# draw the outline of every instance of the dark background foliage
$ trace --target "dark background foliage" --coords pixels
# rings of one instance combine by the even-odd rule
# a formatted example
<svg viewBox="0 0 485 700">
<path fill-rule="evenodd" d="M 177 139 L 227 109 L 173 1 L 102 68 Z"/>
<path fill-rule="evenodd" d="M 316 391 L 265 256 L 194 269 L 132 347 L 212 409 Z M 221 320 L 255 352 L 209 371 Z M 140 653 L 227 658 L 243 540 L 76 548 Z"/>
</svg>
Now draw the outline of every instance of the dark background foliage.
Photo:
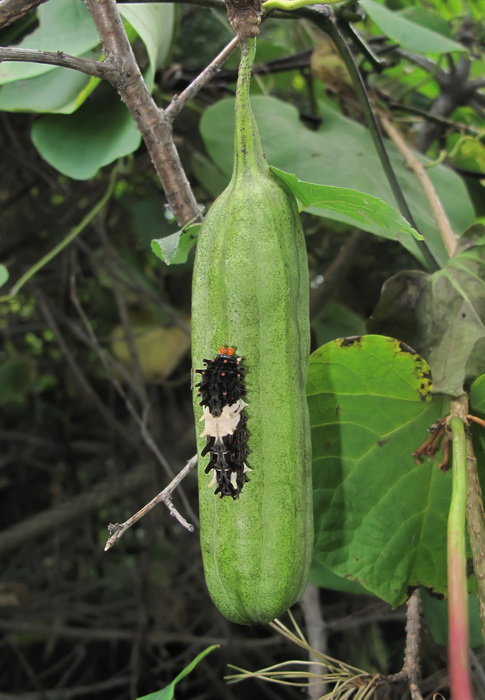
<svg viewBox="0 0 485 700">
<path fill-rule="evenodd" d="M 129 531 L 108 553 L 103 552 L 109 522 L 122 522 L 160 491 L 195 452 L 190 386 L 189 326 L 192 255 L 184 265 L 168 267 L 153 256 L 149 241 L 177 231 L 144 146 L 121 149 L 88 179 L 72 179 L 48 163 L 33 126 L 48 118 L 56 131 L 55 151 L 70 153 L 71 139 L 60 125 L 65 116 L 4 109 L 0 114 L 0 260 L 8 269 L 13 284 L 79 224 L 110 186 L 113 160 L 124 156 L 107 205 L 66 248 L 41 268 L 15 296 L 1 300 L 0 403 L 0 552 L 2 560 L 0 583 L 0 699 L 135 698 L 163 687 L 206 645 L 220 644 L 177 689 L 177 698 L 301 697 L 301 690 L 250 683 L 230 687 L 223 681 L 227 663 L 253 669 L 305 655 L 267 627 L 243 628 L 225 621 L 210 602 L 204 583 L 197 534 L 188 532 L 160 505 Z M 480 85 L 463 98 L 463 84 L 483 74 L 483 26 L 479 22 L 480 3 L 430 3 L 386 2 L 424 26 L 438 16 L 442 35 L 467 44 L 470 54 L 447 61 L 437 54 L 427 58 L 456 80 L 437 80 L 418 52 L 396 53 L 397 37 L 387 37 L 369 20 L 362 27 L 376 52 L 391 58 L 380 72 L 364 58 L 359 58 L 369 88 L 384 101 L 401 103 L 408 137 L 433 159 L 445 150 L 447 168 L 459 176 L 466 198 L 459 210 L 448 211 L 451 219 L 485 217 L 483 190 L 485 163 L 483 143 L 475 135 L 483 125 L 485 101 Z M 423 268 L 397 241 L 379 238 L 306 212 L 303 216 L 312 282 L 312 324 L 314 347 L 340 336 L 361 334 L 378 301 L 383 283 L 401 270 Z M 339 60 L 322 35 L 303 22 L 267 21 L 262 31 L 254 93 L 276 96 L 298 107 L 301 128 L 311 133 L 326 118 L 324 105 L 361 124 L 363 119 Z M 401 669 L 404 640 L 404 613 L 374 598 L 321 588 L 320 599 L 331 655 L 372 672 L 393 673 Z M 154 95 L 163 106 L 196 76 L 232 36 L 223 11 L 185 5 L 178 8 L 169 39 L 173 44 L 156 73 Z M 203 112 L 234 92 L 235 57 L 177 118 L 174 137 L 198 201 L 206 206 L 225 184 L 229 145 L 219 158 L 198 130 Z M 447 688 L 446 651 L 423 629 L 423 696 Z M 192 523 L 197 515 L 196 475 L 191 472 L 174 495 L 175 507 Z M 119 99 L 114 89 L 103 84 L 85 101 L 83 123 Z M 9 46 L 35 27 L 35 12 L 0 32 L 0 43 Z M 415 110 L 430 111 L 447 94 L 450 106 L 433 133 Z M 131 31 L 140 64 L 148 66 L 146 44 Z M 406 697 L 403 685 L 380 691 L 382 699 Z M 359 174 L 350 145 L 343 170 Z M 157 457 L 140 428 L 140 419 L 161 452 Z M 461 60 L 469 61 L 469 73 L 455 71 Z M 435 15 L 427 20 L 416 13 L 427 10 Z M 75 170 L 83 145 L 71 161 Z M 272 160 L 285 160 L 277 151 Z"/>
</svg>

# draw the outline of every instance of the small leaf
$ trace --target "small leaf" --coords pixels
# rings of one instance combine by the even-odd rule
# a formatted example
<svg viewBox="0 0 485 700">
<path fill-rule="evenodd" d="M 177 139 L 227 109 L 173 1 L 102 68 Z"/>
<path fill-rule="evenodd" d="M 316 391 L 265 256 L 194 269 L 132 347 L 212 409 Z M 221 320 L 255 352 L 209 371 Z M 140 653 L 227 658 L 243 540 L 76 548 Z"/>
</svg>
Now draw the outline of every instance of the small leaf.
<svg viewBox="0 0 485 700">
<path fill-rule="evenodd" d="M 481 374 L 473 383 L 470 389 L 470 402 L 472 411 L 485 415 L 485 374 Z"/>
<path fill-rule="evenodd" d="M 378 26 L 386 36 L 400 44 L 402 48 L 419 53 L 435 53 L 466 52 L 465 47 L 441 34 L 408 19 L 372 0 L 360 0 L 359 4 Z"/>
<path fill-rule="evenodd" d="M 1 264 L 0 265 L 0 287 L 2 287 L 7 282 L 9 278 L 9 274 L 8 270 L 5 265 Z"/>
<path fill-rule="evenodd" d="M 154 254 L 168 265 L 186 263 L 190 251 L 195 245 L 201 224 L 193 224 L 163 238 L 152 240 L 151 247 Z"/>
<path fill-rule="evenodd" d="M 100 168 L 113 162 L 118 159 L 135 151 L 141 143 L 141 137 L 128 110 L 121 101 L 114 99 L 85 104 L 72 115 L 48 115 L 37 120 L 32 127 L 32 139 L 41 156 L 58 171 L 74 179 L 85 180 L 94 177 Z"/>
<path fill-rule="evenodd" d="M 392 605 L 397 605 L 406 600 L 408 586 L 423 585 L 443 594 L 446 590 L 446 523 L 451 490 L 450 474 L 440 472 L 434 462 L 416 464 L 411 454 L 426 439 L 428 427 L 449 410 L 449 399 L 432 399 L 429 367 L 421 357 L 397 340 L 380 336 L 365 336 L 336 340 L 318 349 L 310 358 L 307 392 L 312 432 L 315 528 L 314 560 L 338 575 L 354 581 Z"/>
<path fill-rule="evenodd" d="M 167 687 L 159 691 L 138 698 L 137 700 L 173 700 L 175 691 L 175 687 L 178 682 L 182 680 L 199 664 L 202 659 L 215 649 L 220 647 L 217 645 L 211 645 L 196 656 L 196 658 L 185 667 Z"/>
<path fill-rule="evenodd" d="M 380 236 L 399 241 L 401 235 L 411 235 L 418 239 L 423 239 L 398 211 L 382 200 L 378 198 L 356 190 L 325 185 L 320 185 L 299 180 L 295 175 L 287 173 L 274 167 L 270 169 L 291 189 L 296 199 L 302 204 L 302 208 L 318 207 L 323 210 L 322 214 L 328 218 L 334 218 Z M 339 216 L 335 217 L 336 212 Z"/>
</svg>

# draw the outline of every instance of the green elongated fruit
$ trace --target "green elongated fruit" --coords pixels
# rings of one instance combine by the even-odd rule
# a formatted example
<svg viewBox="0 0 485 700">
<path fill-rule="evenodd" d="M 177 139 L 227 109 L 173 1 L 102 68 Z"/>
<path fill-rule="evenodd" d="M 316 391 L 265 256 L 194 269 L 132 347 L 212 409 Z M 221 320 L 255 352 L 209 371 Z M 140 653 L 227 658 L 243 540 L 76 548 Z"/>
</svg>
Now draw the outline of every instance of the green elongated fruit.
<svg viewBox="0 0 485 700">
<path fill-rule="evenodd" d="M 194 390 L 194 407 L 198 433 L 206 429 L 198 444 L 199 462 L 200 535 L 206 583 L 214 603 L 229 620 L 247 625 L 271 621 L 297 600 L 307 580 L 313 541 L 310 434 L 305 388 L 309 343 L 309 303 L 307 256 L 296 201 L 284 184 L 270 171 L 263 154 L 260 138 L 249 102 L 249 88 L 255 39 L 243 44 L 235 107 L 235 155 L 232 181 L 210 208 L 199 235 L 194 271 L 192 324 L 193 366 L 199 370 L 224 347 L 235 348 L 241 362 L 223 356 L 206 365 L 217 373 L 227 360 L 231 364 L 231 378 L 225 373 L 212 377 L 203 372 L 204 396 L 228 387 L 231 396 L 240 368 L 246 392 L 242 404 L 233 397 L 222 412 L 215 399 L 200 407 L 201 395 Z M 239 481 L 230 469 L 239 454 Z M 246 446 L 249 472 L 242 474 Z M 207 463 L 223 465 L 206 474 Z M 214 495 L 213 476 L 220 495 Z"/>
</svg>

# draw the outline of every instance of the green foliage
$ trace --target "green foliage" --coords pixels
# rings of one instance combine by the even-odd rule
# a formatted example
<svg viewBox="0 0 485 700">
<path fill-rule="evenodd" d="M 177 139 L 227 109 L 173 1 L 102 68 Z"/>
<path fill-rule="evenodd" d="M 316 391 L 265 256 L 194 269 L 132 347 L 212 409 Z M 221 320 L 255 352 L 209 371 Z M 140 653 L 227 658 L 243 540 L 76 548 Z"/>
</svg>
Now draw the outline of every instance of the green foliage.
<svg viewBox="0 0 485 700">
<path fill-rule="evenodd" d="M 196 224 L 184 228 L 177 232 L 160 239 L 154 239 L 151 243 L 152 250 L 155 255 L 168 265 L 179 264 L 187 262 L 190 251 L 195 246 L 200 228 L 200 224 Z"/>
<path fill-rule="evenodd" d="M 426 624 L 434 640 L 439 644 L 444 645 L 448 645 L 448 608 L 446 599 L 439 599 L 430 595 L 428 591 L 423 590 L 421 597 Z M 468 617 L 470 626 L 469 633 L 469 644 L 471 648 L 483 647 L 483 638 L 481 629 L 478 599 L 476 595 L 468 594 Z"/>
<path fill-rule="evenodd" d="M 440 32 L 443 23 L 434 24 L 432 29 L 428 27 L 427 15 L 421 13 L 412 15 L 417 21 L 413 21 L 404 16 L 390 10 L 383 5 L 371 0 L 360 0 L 359 4 L 367 13 L 386 36 L 395 41 L 403 48 L 418 53 L 434 53 L 439 54 L 443 53 L 458 52 L 462 53 L 466 51 L 464 46 L 452 40 Z"/>
<path fill-rule="evenodd" d="M 31 361 L 28 357 L 22 356 L 12 356 L 3 361 L 0 365 L 0 405 L 5 405 L 14 402 L 19 402 L 23 400 L 33 381 L 33 366 Z"/>
<path fill-rule="evenodd" d="M 360 124 L 347 118 L 327 103 L 321 103 L 323 122 L 317 131 L 311 131 L 304 126 L 295 107 L 272 97 L 254 97 L 251 104 L 261 131 L 262 139 L 269 163 L 284 171 L 294 173 L 298 179 L 318 184 L 351 188 L 379 198 L 395 206 L 395 202 L 379 162 L 368 130 Z M 443 265 L 447 256 L 428 203 L 416 178 L 403 164 L 403 160 L 392 144 L 388 144 L 391 160 L 418 226 L 435 258 Z M 232 134 L 229 125 L 234 102 L 228 99 L 220 101 L 205 111 L 201 121 L 201 131 L 208 153 L 228 177 L 232 169 Z M 474 220 L 474 210 L 462 179 L 448 168 L 437 166 L 429 170 L 429 175 L 441 199 L 455 231 L 461 234 Z M 421 261 L 421 255 L 414 239 L 407 235 L 401 241 L 404 247 Z M 313 207 L 310 212 L 321 217 L 323 211 Z M 333 219 L 347 220 L 339 214 L 333 211 Z"/>
<path fill-rule="evenodd" d="M 399 274 L 386 283 L 369 327 L 372 331 L 388 334 L 399 331 L 398 336 L 415 347 L 428 358 L 433 374 L 435 392 L 456 396 L 463 393 L 465 383 L 469 382 L 485 371 L 485 281 L 483 272 L 485 268 L 485 227 L 476 224 L 463 234 L 455 255 L 438 271 L 431 275 L 419 272 L 407 271 Z"/>
<path fill-rule="evenodd" d="M 139 698 L 136 700 L 173 700 L 175 693 L 175 686 L 182 680 L 199 664 L 202 659 L 215 649 L 218 648 L 218 645 L 212 645 L 199 653 L 176 677 L 168 686 L 161 690 Z"/>
<path fill-rule="evenodd" d="M 32 127 L 32 139 L 39 152 L 46 161 L 60 172 L 74 179 L 85 180 L 94 177 L 100 168 L 136 150 L 141 143 L 141 135 L 127 109 L 120 101 L 105 100 L 83 106 L 75 114 L 67 116 L 59 115 L 48 115 L 37 120 Z"/>
<path fill-rule="evenodd" d="M 337 338 L 358 335 L 364 335 L 366 332 L 365 322 L 360 316 L 339 302 L 329 301 L 324 307 L 322 312 L 312 322 L 312 326 L 317 346 L 320 346 Z"/>
<path fill-rule="evenodd" d="M 42 157 L 60 172 L 74 179 L 84 180 L 93 177 L 101 167 L 135 151 L 140 146 L 141 138 L 129 113 L 114 95 L 109 99 L 103 99 L 79 109 L 100 83 L 98 79 L 67 69 L 44 64 L 7 62 L 0 65 L 0 110 L 73 115 L 65 118 L 47 116 L 33 124 L 32 138 Z M 19 47 L 55 51 L 62 50 L 69 54 L 83 58 L 100 59 L 99 39 L 91 17 L 84 5 L 74 0 L 51 0 L 38 8 L 39 27 L 20 42 Z M 128 32 L 133 40 L 141 39 L 147 52 L 148 62 L 145 72 L 145 79 L 149 89 L 153 88 L 155 72 L 168 59 L 175 28 L 175 9 L 172 4 L 141 4 L 134 5 L 120 5 L 120 13 L 126 21 Z"/>
<path fill-rule="evenodd" d="M 43 112 L 69 114 L 77 110 L 99 84 L 99 80 L 79 72 L 55 66 L 53 69 L 39 76 L 8 83 L 0 89 L 0 110 L 45 113 Z M 93 60 L 99 58 L 99 50 L 88 52 L 80 57 Z"/>
<path fill-rule="evenodd" d="M 18 48 L 33 49 L 48 51 L 61 51 L 76 56 L 82 56 L 99 44 L 99 38 L 90 14 L 84 5 L 76 0 L 51 0 L 37 8 L 38 26 L 18 44 Z M 0 85 L 39 76 L 49 72 L 58 70 L 55 66 L 37 63 L 1 62 L 0 67 Z"/>
<path fill-rule="evenodd" d="M 8 281 L 9 277 L 9 273 L 7 268 L 4 264 L 0 264 L 0 287 L 4 285 Z"/>
<path fill-rule="evenodd" d="M 148 54 L 149 66 L 144 76 L 149 89 L 153 89 L 155 71 L 164 64 L 169 55 L 174 34 L 175 24 L 175 6 L 171 4 L 141 3 L 139 4 L 119 4 L 120 13 L 130 24 L 144 44 Z"/>
<path fill-rule="evenodd" d="M 380 199 L 352 189 L 322 185 L 301 181 L 296 176 L 273 167 L 272 171 L 289 187 L 301 205 L 301 209 L 312 208 L 318 208 L 322 210 L 322 215 L 331 219 L 335 214 L 337 219 L 366 231 L 394 240 L 400 241 L 402 237 L 410 234 L 416 238 L 423 239 L 396 210 Z"/>
<path fill-rule="evenodd" d="M 310 359 L 307 391 L 312 429 L 315 525 L 314 560 L 338 575 L 354 581 L 392 605 L 397 605 L 406 600 L 408 586 L 422 585 L 442 594 L 446 591 L 446 520 L 450 497 L 451 475 L 439 471 L 434 463 L 416 464 L 411 454 L 423 440 L 430 425 L 447 412 L 448 400 L 432 399 L 429 369 L 425 361 L 397 340 L 380 336 L 364 336 L 331 342 L 315 351 Z"/>
<path fill-rule="evenodd" d="M 485 374 L 481 374 L 473 383 L 470 389 L 470 401 L 472 410 L 480 414 L 485 414 Z"/>
</svg>

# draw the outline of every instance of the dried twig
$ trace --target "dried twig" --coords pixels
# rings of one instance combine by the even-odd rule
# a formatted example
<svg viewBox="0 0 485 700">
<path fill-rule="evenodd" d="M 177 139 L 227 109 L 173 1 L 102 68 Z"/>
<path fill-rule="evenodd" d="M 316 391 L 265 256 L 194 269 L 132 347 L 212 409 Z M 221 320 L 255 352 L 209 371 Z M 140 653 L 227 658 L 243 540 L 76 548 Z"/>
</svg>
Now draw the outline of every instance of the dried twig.
<svg viewBox="0 0 485 700">
<path fill-rule="evenodd" d="M 116 272 L 113 257 L 113 250 L 107 232 L 104 218 L 99 215 L 93 224 L 100 238 L 105 252 L 106 266 L 108 272 L 111 280 L 111 285 L 121 323 L 123 328 L 124 339 L 129 353 L 132 371 L 132 385 L 142 407 L 141 413 L 145 415 L 148 411 L 149 407 L 149 402 L 144 383 L 140 360 L 136 345 L 125 297 L 122 291 L 121 285 L 116 276 Z"/>
<path fill-rule="evenodd" d="M 420 613 L 420 604 L 419 591 L 417 588 L 407 601 L 406 622 L 406 642 L 403 668 L 400 672 L 388 678 L 393 682 L 406 681 L 409 686 L 409 690 L 412 700 L 422 700 L 422 696 L 418 685 L 420 678 L 419 651 Z"/>
<path fill-rule="evenodd" d="M 126 430 L 113 416 L 111 411 L 106 407 L 85 376 L 70 350 L 55 320 L 50 308 L 49 304 L 43 294 L 37 289 L 36 294 L 40 309 L 48 325 L 52 331 L 58 345 L 69 367 L 84 393 L 86 394 L 108 425 L 125 441 L 132 447 L 136 447 L 136 444 L 132 437 Z"/>
<path fill-rule="evenodd" d="M 105 551 L 109 550 L 122 535 L 153 508 L 161 502 L 165 504 L 169 510 L 170 514 L 174 517 L 190 532 L 194 532 L 194 526 L 186 521 L 174 507 L 172 501 L 172 493 L 185 476 L 197 465 L 197 454 L 190 459 L 182 470 L 175 477 L 167 487 L 136 513 L 123 523 L 119 524 L 110 524 L 108 528 L 110 535 L 105 546 Z"/>
<path fill-rule="evenodd" d="M 117 72 L 114 64 L 106 61 L 102 62 L 72 56 L 61 51 L 54 52 L 31 49 L 25 49 L 14 47 L 0 47 L 0 63 L 6 61 L 24 62 L 45 64 L 58 66 L 76 70 L 91 76 L 110 81 L 114 80 Z"/>
<path fill-rule="evenodd" d="M 225 62 L 235 50 L 238 45 L 238 38 L 234 37 L 215 58 L 183 91 L 180 95 L 175 95 L 170 104 L 164 111 L 165 115 L 169 122 L 172 122 L 180 112 L 187 102 L 193 99 L 203 86 L 207 84 L 221 68 Z"/>
<path fill-rule="evenodd" d="M 444 245 L 450 258 L 455 252 L 457 241 L 444 208 L 428 175 L 423 165 L 418 159 L 401 135 L 386 116 L 381 114 L 380 119 L 383 126 L 388 135 L 405 159 L 408 166 L 415 174 L 421 185 L 434 217 Z"/>
</svg>

